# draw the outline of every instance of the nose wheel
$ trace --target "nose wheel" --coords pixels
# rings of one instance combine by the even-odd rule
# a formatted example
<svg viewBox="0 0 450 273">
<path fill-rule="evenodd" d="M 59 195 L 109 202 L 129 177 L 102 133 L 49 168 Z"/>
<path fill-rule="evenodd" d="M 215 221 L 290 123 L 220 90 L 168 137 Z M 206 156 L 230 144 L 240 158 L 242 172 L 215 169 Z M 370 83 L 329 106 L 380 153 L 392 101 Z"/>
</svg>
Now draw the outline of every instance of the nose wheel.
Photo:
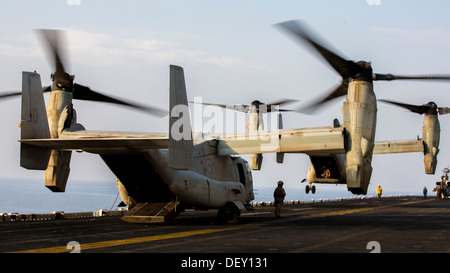
<svg viewBox="0 0 450 273">
<path fill-rule="evenodd" d="M 307 185 L 305 188 L 306 195 L 307 194 L 311 191 L 312 194 L 315 194 L 316 190 L 316 187 L 313 185 Z"/>
</svg>

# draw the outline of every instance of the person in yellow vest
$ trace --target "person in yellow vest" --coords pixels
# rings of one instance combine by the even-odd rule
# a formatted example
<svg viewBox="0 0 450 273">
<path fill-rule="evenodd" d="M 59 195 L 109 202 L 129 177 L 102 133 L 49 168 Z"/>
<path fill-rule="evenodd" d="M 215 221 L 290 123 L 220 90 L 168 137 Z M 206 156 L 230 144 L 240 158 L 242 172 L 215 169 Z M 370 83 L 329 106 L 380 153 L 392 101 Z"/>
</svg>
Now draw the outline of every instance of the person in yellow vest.
<svg viewBox="0 0 450 273">
<path fill-rule="evenodd" d="M 378 185 L 377 190 L 377 194 L 380 201 L 381 201 L 382 191 L 382 189 L 380 185 Z"/>
</svg>

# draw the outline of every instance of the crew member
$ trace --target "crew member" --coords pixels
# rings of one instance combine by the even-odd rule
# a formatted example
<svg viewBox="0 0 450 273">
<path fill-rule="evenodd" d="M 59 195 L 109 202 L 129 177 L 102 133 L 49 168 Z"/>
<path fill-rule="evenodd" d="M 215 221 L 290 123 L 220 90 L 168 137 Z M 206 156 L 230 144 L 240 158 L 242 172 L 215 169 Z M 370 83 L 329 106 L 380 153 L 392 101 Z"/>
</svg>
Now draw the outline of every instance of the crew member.
<svg viewBox="0 0 450 273">
<path fill-rule="evenodd" d="M 436 195 L 436 199 L 441 199 L 441 188 L 440 183 L 435 187 Z"/>
<path fill-rule="evenodd" d="M 427 192 L 428 192 L 426 187 L 425 185 L 423 191 L 424 199 L 428 198 L 427 197 Z"/>
<path fill-rule="evenodd" d="M 275 203 L 275 216 L 278 218 L 282 217 L 280 215 L 281 209 L 283 205 L 285 196 L 286 195 L 285 191 L 283 187 L 283 182 L 279 180 L 278 185 L 273 194 Z"/>
<path fill-rule="evenodd" d="M 382 189 L 380 185 L 378 185 L 377 190 L 377 194 L 380 201 L 381 201 L 382 191 Z"/>
</svg>

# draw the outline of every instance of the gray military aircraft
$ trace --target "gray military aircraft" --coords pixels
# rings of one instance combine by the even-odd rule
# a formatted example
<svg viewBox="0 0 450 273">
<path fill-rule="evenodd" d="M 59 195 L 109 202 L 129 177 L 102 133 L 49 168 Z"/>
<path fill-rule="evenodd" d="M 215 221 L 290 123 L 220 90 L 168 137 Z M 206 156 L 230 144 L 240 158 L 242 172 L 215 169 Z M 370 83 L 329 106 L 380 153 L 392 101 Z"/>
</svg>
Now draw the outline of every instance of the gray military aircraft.
<svg viewBox="0 0 450 273">
<path fill-rule="evenodd" d="M 343 129 L 343 151 L 337 152 L 315 152 L 310 154 L 311 164 L 307 175 L 309 183 L 346 183 L 350 192 L 357 194 L 366 194 L 372 171 L 371 163 L 373 154 L 389 153 L 424 152 L 425 173 L 434 174 L 436 166 L 439 141 L 439 124 L 435 115 L 425 115 L 423 131 L 423 139 L 418 140 L 375 143 L 376 118 L 377 108 L 376 98 L 373 88 L 373 81 L 412 80 L 450 80 L 450 76 L 446 75 L 406 76 L 373 73 L 371 63 L 364 61 L 356 62 L 344 59 L 323 45 L 302 21 L 288 21 L 275 25 L 311 48 L 323 58 L 342 78 L 342 82 L 333 90 L 301 111 L 313 111 L 326 102 L 338 97 L 346 95 L 346 101 L 342 107 L 343 123 L 341 127 L 335 120 L 334 127 Z"/>
<path fill-rule="evenodd" d="M 346 183 L 349 190 L 356 194 L 366 194 L 372 170 L 371 163 L 372 155 L 380 153 L 422 152 L 435 158 L 438 153 L 431 153 L 424 146 L 438 148 L 438 144 L 425 137 L 421 140 L 395 141 L 376 143 L 374 139 L 376 123 L 376 103 L 372 80 L 422 79 L 430 77 L 401 77 L 388 74 L 373 74 L 369 63 L 347 61 L 320 45 L 296 21 L 279 24 L 282 28 L 311 45 L 343 76 L 343 83 L 326 97 L 313 105 L 317 106 L 333 98 L 347 94 L 347 100 L 342 108 L 344 120 L 343 126 L 336 122 L 330 127 L 321 127 L 264 131 L 257 124 L 247 125 L 259 129 L 254 132 L 223 134 L 193 141 L 183 68 L 174 65 L 170 65 L 169 134 L 95 131 L 87 130 L 77 122 L 72 99 L 85 99 L 120 104 L 157 114 L 164 114 L 161 110 L 109 97 L 78 84 L 73 84 L 74 77 L 65 72 L 57 40 L 58 34 L 51 31 L 43 31 L 55 61 L 55 71 L 52 75 L 53 85 L 47 88 L 42 87 L 39 73 L 23 72 L 22 91 L 21 154 L 21 166 L 27 169 L 46 170 L 45 185 L 53 191 L 65 191 L 70 169 L 70 156 L 72 151 L 82 151 L 99 155 L 115 175 L 122 200 L 130 208 L 123 220 L 131 222 L 147 222 L 162 221 L 186 208 L 218 209 L 220 218 L 232 219 L 254 198 L 251 168 L 245 160 L 236 156 L 241 154 L 284 153 L 304 153 L 310 156 L 316 183 Z M 51 92 L 46 111 L 42 91 Z M 431 164 L 429 171 L 434 173 L 435 164 Z M 438 79 L 450 79 L 449 75 Z"/>
<path fill-rule="evenodd" d="M 71 101 L 72 95 L 66 90 L 52 90 L 46 113 L 39 73 L 23 72 L 21 139 L 21 166 L 27 169 L 46 170 L 45 185 L 53 191 L 64 191 L 69 173 L 70 154 L 73 150 L 99 154 L 117 178 L 117 183 L 122 200 L 129 208 L 128 214 L 123 219 L 130 222 L 155 222 L 162 221 L 190 207 L 202 209 L 219 209 L 220 218 L 231 219 L 237 216 L 254 197 L 251 171 L 245 159 L 232 156 L 218 156 L 216 148 L 217 144 L 215 140 L 203 141 L 194 145 L 191 132 L 183 68 L 171 64 L 170 69 L 170 135 L 122 132 L 87 131 L 76 121 Z M 63 103 L 51 104 L 55 96 L 65 96 L 64 100 L 60 98 Z M 54 130 L 56 136 L 50 134 L 50 128 Z M 51 124 L 52 118 L 57 121 Z"/>
<path fill-rule="evenodd" d="M 65 72 L 61 56 L 58 31 L 47 30 L 43 31 L 55 63 L 55 71 L 52 75 L 52 86 L 42 88 L 40 74 L 33 72 L 23 72 L 22 91 L 4 94 L 3 97 L 22 95 L 20 166 L 32 170 L 45 170 L 45 186 L 55 192 L 64 192 L 70 171 L 71 151 L 83 151 L 100 155 L 117 178 L 117 184 L 122 200 L 130 209 L 123 219 L 130 222 L 155 222 L 162 221 L 190 207 L 202 209 L 218 209 L 220 218 L 233 219 L 254 197 L 251 170 L 244 159 L 234 156 L 217 156 L 217 140 L 193 142 L 183 68 L 170 65 L 170 101 L 169 134 L 87 131 L 81 124 L 77 123 L 76 112 L 72 103 L 72 99 L 82 99 L 119 104 L 139 109 L 159 116 L 164 115 L 165 111 L 110 97 L 99 93 L 81 85 L 73 83 L 74 77 Z M 49 102 L 46 109 L 43 96 L 43 92 L 50 92 Z"/>
</svg>

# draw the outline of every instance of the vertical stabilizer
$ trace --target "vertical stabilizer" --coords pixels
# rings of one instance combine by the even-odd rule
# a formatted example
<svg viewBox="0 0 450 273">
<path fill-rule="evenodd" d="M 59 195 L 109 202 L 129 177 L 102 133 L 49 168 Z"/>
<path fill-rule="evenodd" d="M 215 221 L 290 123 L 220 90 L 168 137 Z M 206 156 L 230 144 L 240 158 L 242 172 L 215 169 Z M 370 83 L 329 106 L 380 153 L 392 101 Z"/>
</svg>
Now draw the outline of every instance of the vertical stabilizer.
<svg viewBox="0 0 450 273">
<path fill-rule="evenodd" d="M 250 107 L 249 120 L 248 118 L 247 129 L 248 134 L 249 132 L 250 138 L 255 137 L 257 137 L 258 132 L 263 130 L 263 125 L 259 110 L 259 105 L 253 105 L 253 103 Z M 249 158 L 250 162 L 251 169 L 256 170 L 260 170 L 262 165 L 263 156 L 261 152 L 256 154 L 250 154 Z"/>
<path fill-rule="evenodd" d="M 40 76 L 38 73 L 28 72 L 22 72 L 22 87 L 21 132 L 21 139 L 46 139 L 50 138 L 50 134 L 42 88 Z M 23 143 L 21 144 L 20 159 L 20 164 L 23 168 L 35 170 L 45 170 L 49 161 L 51 150 L 32 147 Z"/>
<path fill-rule="evenodd" d="M 281 163 L 280 164 L 284 162 L 284 153 L 282 152 L 278 152 L 276 155 L 276 159 L 277 163 Z M 278 113 L 278 128 L 279 130 L 283 129 L 282 114 L 280 113 Z"/>
<path fill-rule="evenodd" d="M 193 149 L 192 130 L 190 120 L 188 103 L 185 82 L 183 68 L 175 65 L 170 65 L 170 104 L 169 108 L 170 112 L 169 123 L 169 166 L 175 169 L 189 169 L 191 164 L 192 154 Z"/>
</svg>

